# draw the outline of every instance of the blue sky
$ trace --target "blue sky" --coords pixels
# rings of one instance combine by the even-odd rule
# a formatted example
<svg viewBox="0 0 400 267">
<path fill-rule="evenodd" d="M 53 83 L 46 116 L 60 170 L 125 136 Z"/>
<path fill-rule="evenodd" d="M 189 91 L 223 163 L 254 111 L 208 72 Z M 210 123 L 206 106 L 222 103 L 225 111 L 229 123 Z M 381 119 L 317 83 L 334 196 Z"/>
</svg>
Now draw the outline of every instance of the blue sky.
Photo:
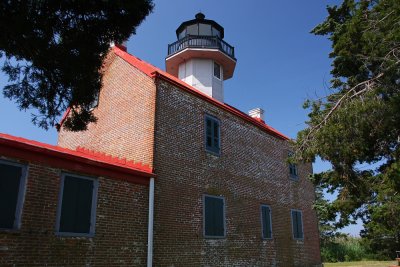
<svg viewBox="0 0 400 267">
<path fill-rule="evenodd" d="M 326 17 L 326 6 L 341 3 L 336 0 L 323 1 L 319 0 L 297 1 L 282 0 L 278 1 L 266 0 L 239 1 L 225 0 L 197 0 L 193 1 L 183 0 L 156 0 L 154 12 L 148 16 L 128 42 L 128 52 L 164 70 L 168 44 L 176 40 L 175 29 L 184 21 L 192 19 L 200 11 L 205 14 L 206 18 L 215 20 L 225 28 L 225 41 L 235 47 L 235 54 L 238 61 L 233 78 L 224 82 L 225 102 L 245 112 L 258 106 L 265 110 L 265 119 L 267 123 L 290 137 L 295 138 L 298 131 L 305 127 L 304 122 L 307 118 L 307 111 L 302 109 L 303 102 L 308 98 L 316 98 L 329 94 L 330 67 L 331 61 L 328 57 L 331 47 L 327 38 L 310 34 L 311 29 Z M 35 111 L 20 112 L 14 103 L 0 96 L 0 132 L 28 138 L 52 144 L 57 143 L 57 133 L 55 129 L 44 131 L 32 125 L 30 114 Z M 354 235 L 358 234 L 361 226 L 355 225 L 344 230 Z M 327 168 L 328 164 L 317 162 L 314 166 L 314 171 L 318 172 Z M 8 78 L 0 72 L 0 87 L 3 88 Z"/>
</svg>

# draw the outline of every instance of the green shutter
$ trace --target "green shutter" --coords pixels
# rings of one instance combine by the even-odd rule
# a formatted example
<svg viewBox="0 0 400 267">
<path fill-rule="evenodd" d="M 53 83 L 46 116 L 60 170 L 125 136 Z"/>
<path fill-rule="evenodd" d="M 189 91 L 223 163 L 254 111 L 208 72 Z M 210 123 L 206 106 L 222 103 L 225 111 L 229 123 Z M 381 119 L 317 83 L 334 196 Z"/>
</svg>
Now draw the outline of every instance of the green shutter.
<svg viewBox="0 0 400 267">
<path fill-rule="evenodd" d="M 303 234 L 302 229 L 303 228 L 302 223 L 302 215 L 301 211 L 298 211 L 292 210 L 292 222 L 293 234 L 294 238 L 298 239 L 302 239 L 303 238 Z"/>
<path fill-rule="evenodd" d="M 219 152 L 219 140 L 220 136 L 219 131 L 220 130 L 219 127 L 219 122 L 216 120 L 214 120 L 213 135 L 214 139 L 213 146 L 215 150 Z"/>
<path fill-rule="evenodd" d="M 22 171 L 22 167 L 0 163 L 0 228 L 12 229 L 14 226 L 18 199 L 20 183 L 21 179 Z"/>
<path fill-rule="evenodd" d="M 212 128 L 212 120 L 210 118 L 206 118 L 206 146 L 209 148 L 213 147 L 212 146 L 213 139 L 212 130 L 213 126 Z"/>
<path fill-rule="evenodd" d="M 292 216 L 292 221 L 293 237 L 295 238 L 299 238 L 297 237 L 298 235 L 297 219 L 297 215 L 296 211 L 293 211 L 291 212 Z"/>
<path fill-rule="evenodd" d="M 303 238 L 302 227 L 302 215 L 300 211 L 297 211 L 297 222 L 298 230 L 297 228 L 298 238 Z"/>
<path fill-rule="evenodd" d="M 223 199 L 209 196 L 205 196 L 204 199 L 204 227 L 205 227 L 204 232 L 206 236 L 213 236 L 220 237 L 224 236 L 225 229 L 224 220 L 224 208 Z"/>
<path fill-rule="evenodd" d="M 91 215 L 92 206 L 93 186 L 93 181 L 86 179 L 69 176 L 65 176 L 64 183 L 62 203 L 59 232 L 84 233 L 90 233 Z"/>
<path fill-rule="evenodd" d="M 297 165 L 298 164 L 291 164 L 293 163 L 289 164 L 289 168 L 290 176 L 293 178 L 298 178 Z"/>
<path fill-rule="evenodd" d="M 206 149 L 212 152 L 219 153 L 220 151 L 220 124 L 218 120 L 214 118 L 207 116 L 206 117 Z"/>
<path fill-rule="evenodd" d="M 214 198 L 214 219 L 215 217 L 214 224 L 214 235 L 217 236 L 224 236 L 224 224 L 223 199 L 218 198 Z"/>
<path fill-rule="evenodd" d="M 262 220 L 263 234 L 263 238 L 271 238 L 272 236 L 271 226 L 271 222 L 270 217 L 271 219 L 270 213 L 271 211 L 269 207 L 267 206 L 262 206 Z"/>
</svg>

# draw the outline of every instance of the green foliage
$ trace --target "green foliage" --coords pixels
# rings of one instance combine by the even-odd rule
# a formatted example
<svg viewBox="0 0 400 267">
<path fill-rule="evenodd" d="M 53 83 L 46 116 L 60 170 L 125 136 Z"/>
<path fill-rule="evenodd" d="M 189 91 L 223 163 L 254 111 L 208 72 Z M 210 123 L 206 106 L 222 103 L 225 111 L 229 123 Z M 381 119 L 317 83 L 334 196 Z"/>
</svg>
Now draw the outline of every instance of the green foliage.
<svg viewBox="0 0 400 267">
<path fill-rule="evenodd" d="M 338 237 L 331 240 L 325 244 L 321 248 L 321 256 L 323 262 L 332 262 L 355 261 L 359 261 L 370 257 L 366 248 L 361 239 L 352 237 L 342 236 L 343 237 Z"/>
<path fill-rule="evenodd" d="M 328 7 L 328 17 L 311 32 L 317 35 L 327 35 L 332 43 L 332 68 L 331 93 L 326 97 L 316 100 L 307 100 L 304 107 L 310 110 L 306 128 L 297 135 L 297 158 L 303 160 L 314 160 L 318 156 L 332 164 L 333 169 L 313 176 L 313 180 L 318 189 L 338 194 L 338 198 L 331 203 L 323 203 L 326 214 L 322 217 L 323 221 L 329 221 L 334 230 L 355 222 L 359 218 L 363 220 L 365 229 L 361 235 L 368 240 L 371 248 L 387 250 L 382 254 L 387 256 L 390 251 L 400 250 L 400 146 L 400 0 L 344 0 L 340 6 Z"/>
<path fill-rule="evenodd" d="M 5 55 L 6 60 L 2 69 L 9 77 L 9 84 L 5 87 L 3 92 L 5 96 L 16 101 L 20 109 L 34 108 L 39 112 L 32 117 L 34 123 L 46 129 L 50 126 L 54 126 L 58 117 L 69 107 L 72 109 L 71 116 L 65 122 L 64 126 L 71 130 L 84 130 L 87 124 L 96 120 L 91 111 L 91 105 L 100 89 L 102 76 L 101 72 L 102 62 L 108 51 L 111 42 L 120 43 L 135 33 L 135 29 L 153 8 L 152 0 L 134 0 L 130 1 L 114 0 L 97 1 L 93 0 L 82 1 L 70 0 L 12 0 L 0 2 L 0 56 Z"/>
</svg>

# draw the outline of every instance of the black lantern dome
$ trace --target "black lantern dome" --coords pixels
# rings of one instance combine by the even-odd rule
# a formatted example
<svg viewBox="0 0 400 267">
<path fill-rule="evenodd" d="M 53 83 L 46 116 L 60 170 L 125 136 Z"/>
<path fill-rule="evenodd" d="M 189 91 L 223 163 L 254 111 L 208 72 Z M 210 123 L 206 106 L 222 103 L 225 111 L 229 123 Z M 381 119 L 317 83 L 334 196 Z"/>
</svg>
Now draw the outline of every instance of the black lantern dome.
<svg viewBox="0 0 400 267">
<path fill-rule="evenodd" d="M 205 19 L 205 15 L 202 13 L 197 13 L 194 20 L 191 20 L 184 22 L 177 28 L 176 33 L 178 39 L 181 39 L 189 35 L 211 36 L 215 36 L 224 39 L 224 28 L 213 20 L 209 20 Z"/>
<path fill-rule="evenodd" d="M 202 13 L 197 13 L 194 19 L 183 22 L 176 30 L 176 35 L 178 40 L 168 45 L 168 54 L 166 58 L 166 68 L 167 72 L 177 77 L 179 76 L 179 65 L 191 59 L 197 58 L 212 60 L 223 68 L 223 80 L 232 78 L 236 63 L 236 59 L 234 53 L 234 47 L 223 40 L 224 36 L 224 28 L 213 20 L 205 19 L 205 15 Z"/>
</svg>

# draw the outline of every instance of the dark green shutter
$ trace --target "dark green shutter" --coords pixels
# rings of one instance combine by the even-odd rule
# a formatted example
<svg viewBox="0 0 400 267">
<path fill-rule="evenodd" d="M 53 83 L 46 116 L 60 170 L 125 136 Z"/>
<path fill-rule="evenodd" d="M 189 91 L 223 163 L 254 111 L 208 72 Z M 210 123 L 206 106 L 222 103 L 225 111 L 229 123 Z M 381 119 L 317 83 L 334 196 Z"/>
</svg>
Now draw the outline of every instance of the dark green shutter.
<svg viewBox="0 0 400 267">
<path fill-rule="evenodd" d="M 293 209 L 292 214 L 292 222 L 293 234 L 294 238 L 300 239 L 303 238 L 303 234 L 302 230 L 303 226 L 302 225 L 302 215 L 300 211 L 294 211 Z"/>
<path fill-rule="evenodd" d="M 295 164 L 291 163 L 290 165 L 289 163 L 289 169 L 290 175 L 292 178 L 296 178 L 298 177 L 297 168 L 297 164 Z"/>
<path fill-rule="evenodd" d="M 266 206 L 262 206 L 262 220 L 263 234 L 263 238 L 270 238 L 272 237 L 271 226 L 271 222 L 270 217 L 271 219 L 270 212 L 271 212 L 270 208 Z"/>
<path fill-rule="evenodd" d="M 214 216 L 215 220 L 214 225 L 215 228 L 214 233 L 215 236 L 224 236 L 224 223 L 223 204 L 223 199 L 218 198 L 214 198 Z"/>
<path fill-rule="evenodd" d="M 204 211 L 205 219 L 204 217 L 205 236 L 224 236 L 224 214 L 223 199 L 213 197 L 205 196 L 204 206 L 205 212 Z"/>
<path fill-rule="evenodd" d="M 292 211 L 292 224 L 293 234 L 294 238 L 298 238 L 298 230 L 297 223 L 298 225 L 297 220 L 297 213 L 296 211 Z"/>
<path fill-rule="evenodd" d="M 64 188 L 63 193 L 59 232 L 86 233 L 90 233 L 91 219 L 92 202 L 93 190 L 93 180 L 84 179 L 70 176 L 65 176 L 64 183 Z"/>
<path fill-rule="evenodd" d="M 204 214 L 205 218 L 204 219 L 205 235 L 208 236 L 213 236 L 214 234 L 214 229 L 213 225 L 214 225 L 213 219 L 213 215 L 214 211 L 213 210 L 212 199 L 209 197 L 205 197 L 204 203 L 204 207 L 205 211 Z"/>
<path fill-rule="evenodd" d="M 212 130 L 212 120 L 210 118 L 206 118 L 206 146 L 209 148 L 213 147 L 212 146 L 213 139 Z"/>
<path fill-rule="evenodd" d="M 218 153 L 219 153 L 220 149 L 220 125 L 218 120 L 211 117 L 206 116 L 206 149 L 213 152 Z"/>
<path fill-rule="evenodd" d="M 302 227 L 302 215 L 300 211 L 297 211 L 297 229 L 298 237 L 296 238 L 303 238 Z"/>
<path fill-rule="evenodd" d="M 16 166 L 0 163 L 0 228 L 5 228 L 10 229 L 14 228 L 14 224 L 15 220 L 17 206 L 19 191 L 20 184 L 22 172 L 22 167 Z"/>
<path fill-rule="evenodd" d="M 218 151 L 219 153 L 219 122 L 216 120 L 214 120 L 213 123 L 214 123 L 213 132 L 213 139 L 214 137 L 213 143 L 213 147 L 217 153 Z"/>
</svg>

